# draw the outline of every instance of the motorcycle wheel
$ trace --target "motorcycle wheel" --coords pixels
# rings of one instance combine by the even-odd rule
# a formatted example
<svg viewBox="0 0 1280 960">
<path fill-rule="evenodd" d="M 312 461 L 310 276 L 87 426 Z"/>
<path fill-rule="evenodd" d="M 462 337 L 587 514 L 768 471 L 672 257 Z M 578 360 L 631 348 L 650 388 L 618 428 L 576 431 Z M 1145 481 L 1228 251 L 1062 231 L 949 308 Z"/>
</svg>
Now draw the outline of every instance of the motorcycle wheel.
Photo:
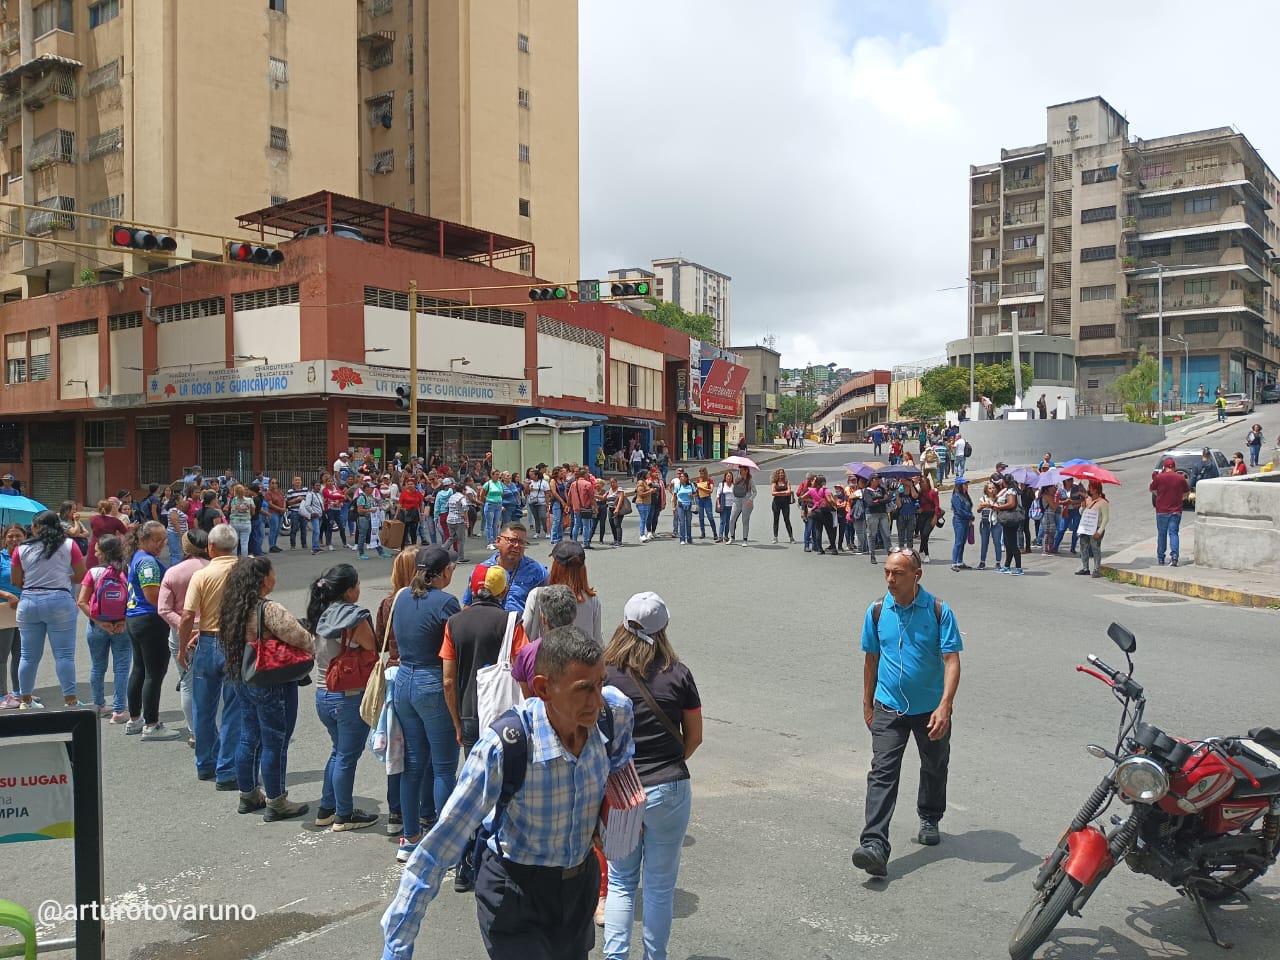
<svg viewBox="0 0 1280 960">
<path fill-rule="evenodd" d="M 1058 924 L 1081 889 L 1082 884 L 1059 869 L 1057 876 L 1036 893 L 1027 911 L 1010 940 L 1009 949 L 1011 960 L 1029 960 Z"/>
</svg>

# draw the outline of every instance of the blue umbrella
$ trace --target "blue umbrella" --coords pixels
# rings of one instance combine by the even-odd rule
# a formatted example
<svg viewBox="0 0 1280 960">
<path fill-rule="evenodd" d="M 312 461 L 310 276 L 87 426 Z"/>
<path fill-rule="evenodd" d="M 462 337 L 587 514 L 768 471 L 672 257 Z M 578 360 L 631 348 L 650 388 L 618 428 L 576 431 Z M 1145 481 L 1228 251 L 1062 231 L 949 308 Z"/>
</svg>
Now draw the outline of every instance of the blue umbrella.
<svg viewBox="0 0 1280 960">
<path fill-rule="evenodd" d="M 1024 466 L 1019 466 L 1005 470 L 1005 475 L 1013 477 L 1017 482 L 1027 484 L 1033 484 L 1040 475 L 1036 468 Z"/>
<path fill-rule="evenodd" d="M 1096 465 L 1094 461 L 1086 459 L 1078 458 L 1069 460 L 1064 463 L 1059 465 L 1060 467 L 1064 467 L 1080 465 Z"/>
<path fill-rule="evenodd" d="M 20 523 L 27 526 L 36 514 L 48 510 L 42 503 L 20 495 L 14 496 L 0 496 L 0 523 Z"/>
</svg>

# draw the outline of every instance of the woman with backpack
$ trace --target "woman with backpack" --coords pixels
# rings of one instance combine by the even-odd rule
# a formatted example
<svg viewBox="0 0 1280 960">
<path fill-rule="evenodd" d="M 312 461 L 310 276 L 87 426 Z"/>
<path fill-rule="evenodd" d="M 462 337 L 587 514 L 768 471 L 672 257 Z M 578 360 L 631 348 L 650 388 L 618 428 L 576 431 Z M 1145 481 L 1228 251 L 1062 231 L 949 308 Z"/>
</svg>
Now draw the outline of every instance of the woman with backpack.
<svg viewBox="0 0 1280 960">
<path fill-rule="evenodd" d="M 1005 556 L 1005 567 L 997 567 L 997 572 L 1006 573 L 1017 576 L 1023 575 L 1019 538 L 1021 526 L 1027 517 L 1021 502 L 1017 481 L 1009 474 L 1001 475 L 994 506 L 995 517 L 1002 527 Z"/>
<path fill-rule="evenodd" d="M 19 710 L 28 710 L 41 706 L 32 696 L 47 637 L 55 658 L 56 671 L 66 706 L 72 708 L 89 706 L 79 701 L 76 689 L 75 656 L 77 608 L 71 594 L 72 584 L 83 579 L 86 569 L 85 561 L 79 549 L 64 531 L 57 514 L 45 510 L 33 517 L 30 537 L 12 551 L 10 574 L 12 584 L 21 590 L 15 616 L 21 636 L 22 653 L 19 668 Z"/>
<path fill-rule="evenodd" d="M 246 814 L 265 809 L 263 820 L 269 822 L 296 818 L 308 812 L 308 804 L 289 801 L 286 788 L 288 749 L 294 731 L 298 709 L 298 679 L 263 685 L 246 683 L 241 671 L 246 644 L 270 637 L 303 653 L 314 654 L 315 646 L 311 633 L 280 604 L 268 598 L 277 583 L 272 565 L 268 557 L 240 558 L 226 578 L 221 606 L 219 643 L 225 656 L 227 681 L 235 684 L 242 709 L 241 735 L 236 752 L 236 779 L 240 792 L 238 813 Z"/>
<path fill-rule="evenodd" d="M 169 626 L 169 650 L 179 677 L 179 690 L 183 714 L 187 724 L 189 745 L 194 747 L 193 690 L 194 677 L 189 665 L 185 665 L 178 659 L 180 622 L 185 608 L 185 597 L 193 575 L 208 564 L 208 534 L 197 527 L 186 532 L 181 541 L 181 560 L 168 568 L 162 578 L 158 606 L 159 613 Z"/>
<path fill-rule="evenodd" d="M 87 641 L 91 657 L 90 684 L 94 708 L 99 717 L 109 717 L 112 723 L 119 724 L 128 722 L 126 693 L 132 662 L 132 644 L 126 629 L 126 617 L 128 597 L 128 570 L 124 553 L 124 543 L 119 536 L 107 535 L 97 540 L 95 562 L 81 582 L 76 604 L 88 619 Z M 104 681 L 109 657 L 114 661 L 113 707 L 106 707 Z"/>
<path fill-rule="evenodd" d="M 665 603 L 653 592 L 633 595 L 624 607 L 623 619 L 605 650 L 606 682 L 629 696 L 634 711 L 635 769 L 647 796 L 640 842 L 628 856 L 609 862 L 607 899 L 604 914 L 604 955 L 607 960 L 623 960 L 629 953 L 637 887 L 643 887 L 643 938 L 646 958 L 665 957 L 672 923 L 674 894 L 683 844 L 690 817 L 692 794 L 688 762 L 703 740 L 702 703 L 692 674 L 676 655 L 666 635 L 669 617 Z"/>
</svg>

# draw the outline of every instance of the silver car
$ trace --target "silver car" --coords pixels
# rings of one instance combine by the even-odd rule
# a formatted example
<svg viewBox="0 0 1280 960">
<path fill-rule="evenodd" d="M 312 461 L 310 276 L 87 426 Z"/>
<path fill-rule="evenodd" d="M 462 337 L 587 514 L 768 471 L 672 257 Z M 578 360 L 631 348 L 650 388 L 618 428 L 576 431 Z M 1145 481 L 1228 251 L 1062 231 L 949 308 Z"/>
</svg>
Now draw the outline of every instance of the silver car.
<svg viewBox="0 0 1280 960">
<path fill-rule="evenodd" d="M 1226 404 L 1224 412 L 1229 415 L 1246 415 L 1253 412 L 1254 406 L 1252 399 L 1247 395 L 1243 393 L 1226 393 L 1224 397 Z"/>
</svg>

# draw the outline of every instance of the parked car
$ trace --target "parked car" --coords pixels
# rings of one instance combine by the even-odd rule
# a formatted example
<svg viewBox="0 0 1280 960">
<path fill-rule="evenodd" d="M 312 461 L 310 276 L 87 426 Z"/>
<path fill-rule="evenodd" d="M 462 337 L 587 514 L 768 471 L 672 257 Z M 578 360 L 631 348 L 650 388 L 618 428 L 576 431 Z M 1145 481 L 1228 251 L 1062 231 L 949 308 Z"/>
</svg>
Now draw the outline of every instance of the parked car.
<svg viewBox="0 0 1280 960">
<path fill-rule="evenodd" d="M 1264 404 L 1278 402 L 1280 402 L 1280 384 L 1273 383 L 1267 385 L 1262 388 L 1260 396 L 1260 402 Z"/>
<path fill-rule="evenodd" d="M 348 225 L 336 223 L 332 225 L 334 237 L 356 240 L 362 242 L 369 242 L 363 233 L 356 228 Z M 328 225 L 321 224 L 308 227 L 296 233 L 293 239 L 300 239 L 308 237 L 326 235 L 329 231 Z"/>
<path fill-rule="evenodd" d="M 1174 459 L 1176 471 L 1186 477 L 1191 488 L 1184 500 L 1184 509 L 1195 510 L 1195 489 L 1203 471 L 1202 448 L 1176 448 L 1161 453 L 1153 466 L 1153 471 L 1161 471 L 1165 459 Z M 1209 448 L 1211 458 L 1218 471 L 1218 476 L 1225 477 L 1230 475 L 1231 461 L 1221 449 Z M 1155 506 L 1155 495 L 1152 493 L 1152 505 Z"/>
<path fill-rule="evenodd" d="M 1228 393 L 1223 395 L 1226 402 L 1225 413 L 1229 415 L 1245 415 L 1253 412 L 1254 407 L 1252 399 L 1243 393 Z"/>
</svg>

